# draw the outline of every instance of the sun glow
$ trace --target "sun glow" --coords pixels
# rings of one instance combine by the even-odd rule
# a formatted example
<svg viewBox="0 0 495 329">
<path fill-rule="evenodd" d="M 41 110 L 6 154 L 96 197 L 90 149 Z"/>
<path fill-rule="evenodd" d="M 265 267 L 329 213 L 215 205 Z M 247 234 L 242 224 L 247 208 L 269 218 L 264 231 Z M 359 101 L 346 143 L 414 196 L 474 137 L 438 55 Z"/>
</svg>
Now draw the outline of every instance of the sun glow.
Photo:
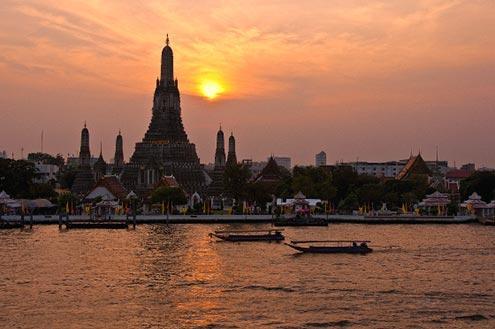
<svg viewBox="0 0 495 329">
<path fill-rule="evenodd" d="M 202 92 L 203 96 L 210 100 L 212 100 L 218 97 L 224 90 L 224 89 L 218 82 L 210 80 L 209 80 L 202 82 L 200 86 L 201 94 Z"/>
</svg>

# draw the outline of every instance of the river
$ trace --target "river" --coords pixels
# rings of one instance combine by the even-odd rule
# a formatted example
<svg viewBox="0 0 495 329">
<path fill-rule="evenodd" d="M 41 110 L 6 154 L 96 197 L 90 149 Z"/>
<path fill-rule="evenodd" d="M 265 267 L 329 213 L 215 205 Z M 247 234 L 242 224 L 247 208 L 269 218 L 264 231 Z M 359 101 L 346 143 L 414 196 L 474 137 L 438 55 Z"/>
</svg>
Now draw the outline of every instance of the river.
<svg viewBox="0 0 495 329">
<path fill-rule="evenodd" d="M 57 226 L 36 226 L 31 230 L 0 230 L 0 327 L 5 328 L 319 328 L 334 327 L 369 328 L 495 328 L 495 228 L 478 225 L 369 225 L 337 224 L 327 227 L 287 228 L 284 233 L 288 239 L 369 239 L 375 251 L 367 255 L 296 254 L 282 243 L 237 243 L 215 242 L 208 237 L 208 233 L 216 229 L 240 229 L 265 228 L 269 225 L 139 225 L 136 230 L 59 230 Z"/>
</svg>

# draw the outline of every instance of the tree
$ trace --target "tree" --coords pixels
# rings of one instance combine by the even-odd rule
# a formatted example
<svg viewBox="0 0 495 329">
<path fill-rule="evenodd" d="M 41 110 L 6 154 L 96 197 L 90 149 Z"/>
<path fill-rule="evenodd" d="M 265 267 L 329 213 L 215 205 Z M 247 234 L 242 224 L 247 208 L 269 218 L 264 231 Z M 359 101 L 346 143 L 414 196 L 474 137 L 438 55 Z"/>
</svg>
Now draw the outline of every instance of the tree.
<svg viewBox="0 0 495 329">
<path fill-rule="evenodd" d="M 59 154 L 56 155 L 56 157 L 46 153 L 36 152 L 38 153 L 29 153 L 27 158 L 29 161 L 36 162 L 41 162 L 45 164 L 49 164 L 56 165 L 60 167 L 62 167 L 63 166 L 65 162 L 63 157 Z"/>
<path fill-rule="evenodd" d="M 359 206 L 358 199 L 357 195 L 353 192 L 352 192 L 348 194 L 345 199 L 344 199 L 340 202 L 338 207 L 340 210 L 344 210 L 349 211 L 356 210 Z"/>
<path fill-rule="evenodd" d="M 488 202 L 495 199 L 495 172 L 481 171 L 477 171 L 467 178 L 461 181 L 460 191 L 461 197 L 464 200 L 468 198 L 472 193 L 476 192 L 481 196 L 484 201 Z"/>
<path fill-rule="evenodd" d="M 0 191 L 4 190 L 13 197 L 20 198 L 25 198 L 29 197 L 29 189 L 32 184 L 33 180 L 36 176 L 36 169 L 34 163 L 23 160 L 0 159 Z"/>
<path fill-rule="evenodd" d="M 238 164 L 230 164 L 225 168 L 224 177 L 224 189 L 225 195 L 240 201 L 246 197 L 246 190 L 248 181 L 251 175 L 249 169 L 245 166 Z"/>
<path fill-rule="evenodd" d="M 151 195 L 151 199 L 153 203 L 171 202 L 176 205 L 181 204 L 186 204 L 187 200 L 186 196 L 184 192 L 181 188 L 177 187 L 173 187 L 161 186 L 152 191 Z"/>
<path fill-rule="evenodd" d="M 323 168 L 321 167 L 302 167 L 296 166 L 293 171 L 292 186 L 293 193 L 300 191 L 308 197 L 313 198 L 319 198 L 323 200 L 332 200 L 337 194 L 337 189 L 333 184 L 332 174 Z"/>
<path fill-rule="evenodd" d="M 39 184 L 31 184 L 29 188 L 29 198 L 35 199 L 40 198 L 44 198 L 53 200 L 57 197 L 57 193 L 54 190 L 52 185 L 48 183 L 41 183 Z"/>
<path fill-rule="evenodd" d="M 59 171 L 58 176 L 58 180 L 61 187 L 67 189 L 71 189 L 77 173 L 77 168 L 66 167 L 62 170 L 64 171 Z"/>
</svg>

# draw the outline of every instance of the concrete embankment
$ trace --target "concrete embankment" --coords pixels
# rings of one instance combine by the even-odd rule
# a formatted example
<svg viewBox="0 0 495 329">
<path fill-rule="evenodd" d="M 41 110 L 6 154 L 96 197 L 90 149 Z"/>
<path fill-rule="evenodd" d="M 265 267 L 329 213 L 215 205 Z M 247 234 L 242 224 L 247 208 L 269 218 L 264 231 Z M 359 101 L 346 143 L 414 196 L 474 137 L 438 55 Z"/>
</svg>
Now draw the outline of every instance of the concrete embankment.
<svg viewBox="0 0 495 329">
<path fill-rule="evenodd" d="M 218 224 L 225 223 L 271 223 L 274 218 L 270 215 L 168 215 L 137 215 L 135 224 L 209 224 L 214 223 Z M 321 216 L 321 218 L 327 218 L 329 223 L 375 224 L 464 224 L 478 221 L 474 216 L 449 216 L 441 217 L 433 216 L 429 217 L 425 216 L 411 216 L 407 217 L 397 216 L 376 216 L 336 215 L 330 215 L 327 217 Z M 33 225 L 42 224 L 59 224 L 59 215 L 53 215 L 49 216 L 41 215 L 33 215 L 32 220 Z M 131 224 L 134 218 L 121 215 L 116 215 L 111 217 L 111 221 L 124 221 L 127 219 Z M 70 221 L 85 221 L 89 220 L 89 216 L 81 215 L 68 216 Z M 2 219 L 13 222 L 17 222 L 21 220 L 21 216 L 2 216 Z M 31 216 L 24 216 L 24 221 L 28 226 L 31 220 Z M 65 217 L 61 220 L 65 221 Z"/>
<path fill-rule="evenodd" d="M 476 216 L 364 216 L 342 215 L 333 215 L 328 217 L 329 223 L 341 223 L 364 224 L 461 224 L 477 222 Z"/>
</svg>

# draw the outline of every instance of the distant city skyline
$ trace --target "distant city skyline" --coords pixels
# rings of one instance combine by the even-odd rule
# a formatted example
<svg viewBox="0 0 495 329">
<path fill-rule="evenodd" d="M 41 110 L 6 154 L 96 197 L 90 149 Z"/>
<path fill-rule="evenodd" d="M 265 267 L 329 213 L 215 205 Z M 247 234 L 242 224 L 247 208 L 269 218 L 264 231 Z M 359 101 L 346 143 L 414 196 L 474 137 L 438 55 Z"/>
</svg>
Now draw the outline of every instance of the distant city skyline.
<svg viewBox="0 0 495 329">
<path fill-rule="evenodd" d="M 379 1 L 315 1 L 318 6 L 291 1 L 273 3 L 253 2 L 248 13 L 241 2 L 193 2 L 191 6 L 180 6 L 175 1 L 130 3 L 112 1 L 83 3 L 67 2 L 62 8 L 54 0 L 25 2 L 7 1 L 1 3 L 0 20 L 0 149 L 19 156 L 40 150 L 40 135 L 44 131 L 44 152 L 78 155 L 80 129 L 86 120 L 91 134 L 91 152 L 98 155 L 101 140 L 106 161 L 113 157 L 115 136 L 122 129 L 126 161 L 145 132 L 151 116 L 152 94 L 156 78 L 160 73 L 156 66 L 168 32 L 177 55 L 175 73 L 180 82 L 183 121 L 190 141 L 195 144 L 202 163 L 213 163 L 216 132 L 219 122 L 235 131 L 238 159 L 264 160 L 270 154 L 291 156 L 292 164 L 312 164 L 317 151 L 325 150 L 328 165 L 339 161 L 387 161 L 407 158 L 412 147 L 414 154 L 420 149 L 425 159 L 434 159 L 437 145 L 442 159 L 458 165 L 473 161 L 480 167 L 495 167 L 492 126 L 495 119 L 495 52 L 491 40 L 495 40 L 495 6 L 490 2 L 433 0 L 386 3 Z M 208 85 L 208 95 L 203 91 L 208 80 L 220 85 Z M 218 92 L 218 98 L 205 97 Z"/>
</svg>

